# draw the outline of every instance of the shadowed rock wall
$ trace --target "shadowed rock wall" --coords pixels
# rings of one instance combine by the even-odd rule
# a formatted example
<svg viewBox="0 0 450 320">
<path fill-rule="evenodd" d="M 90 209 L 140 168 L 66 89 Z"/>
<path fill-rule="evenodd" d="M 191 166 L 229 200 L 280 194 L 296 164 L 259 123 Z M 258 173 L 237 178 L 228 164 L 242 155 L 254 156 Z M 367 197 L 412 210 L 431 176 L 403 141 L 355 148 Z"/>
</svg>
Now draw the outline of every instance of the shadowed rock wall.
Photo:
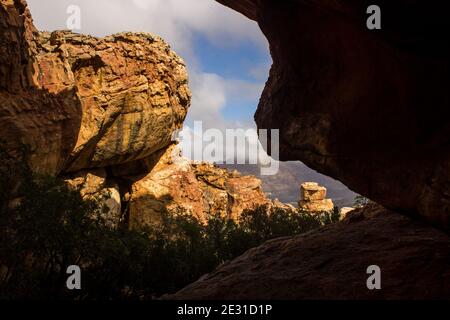
<svg viewBox="0 0 450 320">
<path fill-rule="evenodd" d="M 300 160 L 312 168 L 341 181 L 355 191 L 394 210 L 424 217 L 444 229 L 450 229 L 450 90 L 450 48 L 448 5 L 444 2 L 430 4 L 426 1 L 377 1 L 382 13 L 382 29 L 370 31 L 366 26 L 368 1 L 290 0 L 285 1 L 267 0 L 217 0 L 257 21 L 270 43 L 273 65 L 255 117 L 259 129 L 281 129 L 281 160 Z"/>
</svg>

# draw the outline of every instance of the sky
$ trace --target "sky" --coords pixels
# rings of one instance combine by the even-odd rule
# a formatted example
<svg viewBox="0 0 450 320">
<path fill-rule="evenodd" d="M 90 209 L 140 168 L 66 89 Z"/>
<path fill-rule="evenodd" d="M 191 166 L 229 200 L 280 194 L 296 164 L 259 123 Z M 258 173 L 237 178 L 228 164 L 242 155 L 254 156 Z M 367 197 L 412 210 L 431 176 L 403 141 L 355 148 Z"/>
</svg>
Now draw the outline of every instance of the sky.
<svg viewBox="0 0 450 320">
<path fill-rule="evenodd" d="M 27 0 L 36 26 L 40 30 L 51 31 L 59 29 L 67 29 L 67 21 L 70 16 L 67 11 L 72 4 L 81 8 L 81 29 L 75 32 L 102 37 L 111 34 L 124 31 L 148 32 L 162 36 L 185 61 L 188 67 L 191 90 L 193 94 L 192 104 L 185 122 L 185 127 L 188 132 L 194 127 L 194 121 L 202 121 L 203 129 L 216 128 L 221 130 L 237 128 L 255 128 L 253 116 L 269 73 L 271 62 L 267 41 L 256 23 L 238 13 L 211 0 L 36 0 Z"/>
</svg>

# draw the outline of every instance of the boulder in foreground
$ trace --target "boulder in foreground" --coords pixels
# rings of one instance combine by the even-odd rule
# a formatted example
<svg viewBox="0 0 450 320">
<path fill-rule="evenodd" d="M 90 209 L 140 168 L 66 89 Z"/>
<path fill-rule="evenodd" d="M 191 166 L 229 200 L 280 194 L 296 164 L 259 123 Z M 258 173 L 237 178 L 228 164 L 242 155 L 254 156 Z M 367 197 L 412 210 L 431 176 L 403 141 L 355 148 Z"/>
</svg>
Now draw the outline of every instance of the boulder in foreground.
<svg viewBox="0 0 450 320">
<path fill-rule="evenodd" d="M 343 222 L 325 227 L 297 237 L 275 239 L 249 251 L 240 257 L 221 266 L 215 271 L 173 295 L 165 296 L 166 299 L 200 300 L 205 299 L 247 300 L 286 299 L 450 299 L 450 238 L 447 234 L 375 205 L 370 206 L 351 213 Z M 369 290 L 365 284 L 369 276 L 366 272 L 369 265 L 378 265 L 381 269 L 381 290 Z"/>
</svg>

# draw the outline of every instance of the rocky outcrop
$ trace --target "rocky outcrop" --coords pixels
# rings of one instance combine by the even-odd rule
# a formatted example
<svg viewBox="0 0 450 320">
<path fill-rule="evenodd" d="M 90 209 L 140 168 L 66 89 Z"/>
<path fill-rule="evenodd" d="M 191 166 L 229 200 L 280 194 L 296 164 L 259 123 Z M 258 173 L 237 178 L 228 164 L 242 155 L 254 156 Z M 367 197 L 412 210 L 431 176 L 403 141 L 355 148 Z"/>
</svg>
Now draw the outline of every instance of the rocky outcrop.
<svg viewBox="0 0 450 320">
<path fill-rule="evenodd" d="M 340 182 L 327 176 L 320 174 L 316 171 L 308 167 L 299 161 L 290 161 L 286 162 L 279 162 L 279 169 L 277 175 L 261 175 L 261 165 L 241 164 L 232 165 L 228 164 L 222 166 L 232 170 L 236 170 L 245 175 L 251 175 L 255 176 L 263 181 L 263 189 L 272 198 L 277 198 L 282 202 L 294 205 L 298 205 L 299 195 L 298 184 L 302 181 L 314 181 L 323 186 L 326 186 L 328 198 L 331 198 L 336 206 L 340 207 L 353 205 L 358 194 L 353 192 Z"/>
<path fill-rule="evenodd" d="M 260 129 L 280 129 L 280 153 L 282 160 L 300 160 L 320 172 L 338 179 L 357 192 L 392 209 L 412 215 L 420 215 L 442 228 L 450 230 L 450 157 L 449 139 L 450 135 L 450 43 L 447 31 L 450 27 L 450 21 L 447 17 L 448 5 L 444 2 L 430 5 L 425 1 L 376 1 L 382 12 L 382 30 L 368 30 L 366 8 L 374 3 L 367 1 L 293 0 L 289 1 L 263 0 L 217 0 L 257 21 L 270 43 L 273 65 L 255 117 Z"/>
<path fill-rule="evenodd" d="M 134 228 L 158 222 L 163 212 L 190 214 L 203 221 L 216 214 L 236 220 L 244 210 L 263 205 L 277 206 L 292 209 L 268 200 L 261 188 L 261 181 L 252 176 L 241 176 L 207 163 L 194 163 L 180 156 L 177 147 L 171 146 L 173 132 L 181 127 L 187 113 L 191 97 L 188 86 L 188 77 L 184 63 L 161 38 L 147 33 L 120 33 L 100 39 L 67 31 L 39 32 L 34 28 L 25 0 L 0 0 L 0 34 L 1 38 L 0 83 L 0 123 L 1 151 L 5 150 L 9 159 L 16 159 L 17 164 L 27 163 L 33 172 L 61 176 L 86 199 L 98 199 L 105 205 L 105 217 L 114 227 L 123 222 Z"/>
<path fill-rule="evenodd" d="M 341 209 L 340 207 L 339 214 L 340 220 L 344 220 L 351 212 L 355 210 L 355 208 L 351 207 L 342 207 Z"/>
<path fill-rule="evenodd" d="M 39 33 L 35 28 L 24 0 L 1 0 L 0 15 L 1 58 L 0 63 L 0 124 L 2 147 L 12 154 L 17 153 L 24 144 L 28 149 L 30 167 L 35 172 L 55 174 L 74 172 L 90 168 L 107 167 L 145 158 L 170 144 L 172 132 L 181 127 L 190 103 L 190 94 L 187 84 L 187 73 L 184 63 L 160 37 L 142 33 L 121 33 L 101 39 L 62 31 L 50 33 Z"/>
<path fill-rule="evenodd" d="M 38 80 L 38 56 L 40 51 L 39 34 L 32 22 L 31 16 L 24 0 L 1 0 L 0 5 L 0 147 L 19 164 L 25 161 L 23 149 L 27 148 L 28 161 L 35 172 L 56 174 L 64 168 L 66 160 L 75 145 L 81 119 L 81 107 L 74 88 L 70 87 L 56 95 L 44 90 Z"/>
<path fill-rule="evenodd" d="M 255 209 L 259 206 L 274 206 L 287 209 L 280 203 L 273 202 L 267 198 L 261 187 L 262 181 L 252 176 L 242 176 L 237 172 L 232 172 L 208 163 L 201 163 L 193 162 L 181 156 L 178 146 L 173 145 L 164 153 L 158 162 L 148 174 L 132 183 L 129 201 L 129 215 L 130 226 L 135 227 L 146 225 L 158 224 L 161 220 L 161 215 L 166 211 L 172 214 L 187 214 L 195 217 L 203 222 L 216 215 L 237 220 L 243 211 Z"/>
<path fill-rule="evenodd" d="M 41 81 L 48 92 L 55 93 L 65 90 L 65 85 L 54 81 L 63 77 L 59 73 L 64 74 L 64 68 L 69 69 L 69 86 L 75 85 L 82 112 L 81 125 L 77 141 L 68 159 L 65 171 L 75 171 L 86 168 L 110 166 L 144 158 L 167 146 L 171 141 L 172 132 L 181 127 L 187 112 L 190 100 L 190 94 L 187 85 L 187 73 L 183 62 L 161 38 L 148 34 L 121 33 L 101 39 L 64 32 L 41 35 L 41 44 L 45 51 L 39 57 L 39 66 L 43 66 Z"/>
<path fill-rule="evenodd" d="M 344 221 L 306 234 L 291 238 L 280 238 L 270 241 L 259 247 L 250 250 L 240 257 L 224 264 L 214 271 L 174 295 L 164 297 L 168 299 L 199 300 L 205 299 L 226 300 L 339 299 L 450 299 L 450 239 L 448 235 L 433 228 L 377 206 L 371 206 L 350 213 Z M 369 290 L 366 283 L 370 275 L 366 271 L 371 264 L 381 268 L 381 290 Z"/>
<path fill-rule="evenodd" d="M 327 189 L 323 186 L 319 186 L 318 183 L 312 182 L 306 182 L 301 184 L 300 191 L 299 209 L 307 212 L 316 213 L 332 212 L 334 209 L 334 205 L 332 200 L 326 198 L 327 193 Z"/>
<path fill-rule="evenodd" d="M 0 120 L 0 143 L 2 159 L 9 159 L 7 167 L 2 160 L 2 173 L 21 172 L 13 169 L 11 163 L 18 167 L 26 165 L 35 173 L 61 176 L 86 199 L 99 199 L 108 209 L 105 216 L 114 226 L 124 219 L 123 194 L 123 176 L 127 174 L 126 169 L 139 162 L 157 161 L 163 150 L 172 143 L 172 133 L 181 127 L 190 103 L 187 72 L 184 63 L 161 38 L 147 33 L 120 33 L 102 39 L 73 33 L 68 31 L 38 32 L 34 26 L 26 2 L 22 0 L 0 0 Z M 17 185 L 21 179 L 20 175 L 15 175 L 7 184 Z M 141 175 L 149 172 L 152 168 L 142 168 Z"/>
</svg>

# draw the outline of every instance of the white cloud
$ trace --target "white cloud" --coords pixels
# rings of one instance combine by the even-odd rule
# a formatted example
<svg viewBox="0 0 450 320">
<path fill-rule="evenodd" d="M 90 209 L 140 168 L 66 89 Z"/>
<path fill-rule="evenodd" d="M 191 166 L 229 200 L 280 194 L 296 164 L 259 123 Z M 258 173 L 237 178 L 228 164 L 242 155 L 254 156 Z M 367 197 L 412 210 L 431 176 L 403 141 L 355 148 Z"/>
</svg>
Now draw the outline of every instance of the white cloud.
<svg viewBox="0 0 450 320">
<path fill-rule="evenodd" d="M 264 82 L 254 82 L 246 81 L 238 79 L 229 79 L 224 83 L 227 94 L 230 98 L 234 99 L 238 98 L 241 102 L 254 101 L 258 101 L 259 98 L 264 88 Z"/>
<path fill-rule="evenodd" d="M 81 8 L 82 18 L 82 27 L 81 32 L 98 36 L 103 36 L 122 31 L 145 31 L 157 34 L 165 38 L 185 59 L 192 58 L 192 42 L 194 32 L 205 36 L 216 45 L 225 46 L 233 46 L 242 41 L 251 42 L 262 49 L 267 47 L 267 42 L 256 23 L 225 7 L 212 0 L 134 0 L 130 1 L 116 0 L 28 0 L 37 28 L 46 30 L 65 29 L 67 17 L 66 8 L 71 5 L 77 5 Z"/>
<path fill-rule="evenodd" d="M 81 9 L 81 28 L 78 32 L 99 36 L 104 36 L 123 31 L 141 31 L 150 32 L 161 36 L 184 58 L 189 67 L 190 85 L 193 95 L 192 104 L 187 121 L 190 125 L 195 120 L 202 120 L 205 129 L 216 128 L 223 131 L 227 128 L 243 127 L 248 128 L 255 128 L 252 119 L 226 121 L 223 116 L 222 111 L 230 101 L 240 100 L 244 102 L 257 101 L 263 88 L 265 80 L 262 76 L 265 67 L 267 76 L 267 66 L 255 66 L 251 69 L 250 74 L 254 74 L 258 70 L 258 78 L 255 83 L 237 79 L 227 79 L 216 74 L 204 72 L 194 50 L 194 36 L 203 36 L 216 47 L 233 47 L 241 43 L 252 43 L 257 49 L 268 51 L 268 44 L 255 22 L 251 21 L 238 13 L 211 0 L 94 0 L 28 0 L 29 5 L 37 27 L 41 30 L 47 30 L 66 29 L 66 21 L 68 17 L 66 10 L 69 5 L 78 5 Z"/>
<path fill-rule="evenodd" d="M 268 76 L 268 67 L 266 63 L 262 63 L 258 65 L 256 65 L 251 67 L 249 71 L 250 76 L 252 76 L 255 80 L 262 81 L 266 81 Z"/>
<path fill-rule="evenodd" d="M 208 128 L 215 127 L 223 127 L 224 125 L 221 114 L 221 110 L 225 107 L 227 100 L 225 85 L 225 80 L 218 75 L 214 74 L 198 72 L 192 71 L 190 77 L 190 86 L 193 94 L 192 99 L 192 106 L 189 112 L 189 118 L 195 120 L 201 120 Z"/>
<path fill-rule="evenodd" d="M 198 161 L 216 162 L 222 164 L 243 164 L 248 163 L 255 164 L 257 163 L 265 165 L 270 164 L 272 160 L 267 154 L 259 140 L 256 128 L 252 126 L 233 128 L 227 127 L 227 129 L 211 128 L 204 127 L 203 122 L 197 122 L 192 126 L 185 126 L 179 135 L 180 145 L 184 156 L 193 160 Z"/>
</svg>

